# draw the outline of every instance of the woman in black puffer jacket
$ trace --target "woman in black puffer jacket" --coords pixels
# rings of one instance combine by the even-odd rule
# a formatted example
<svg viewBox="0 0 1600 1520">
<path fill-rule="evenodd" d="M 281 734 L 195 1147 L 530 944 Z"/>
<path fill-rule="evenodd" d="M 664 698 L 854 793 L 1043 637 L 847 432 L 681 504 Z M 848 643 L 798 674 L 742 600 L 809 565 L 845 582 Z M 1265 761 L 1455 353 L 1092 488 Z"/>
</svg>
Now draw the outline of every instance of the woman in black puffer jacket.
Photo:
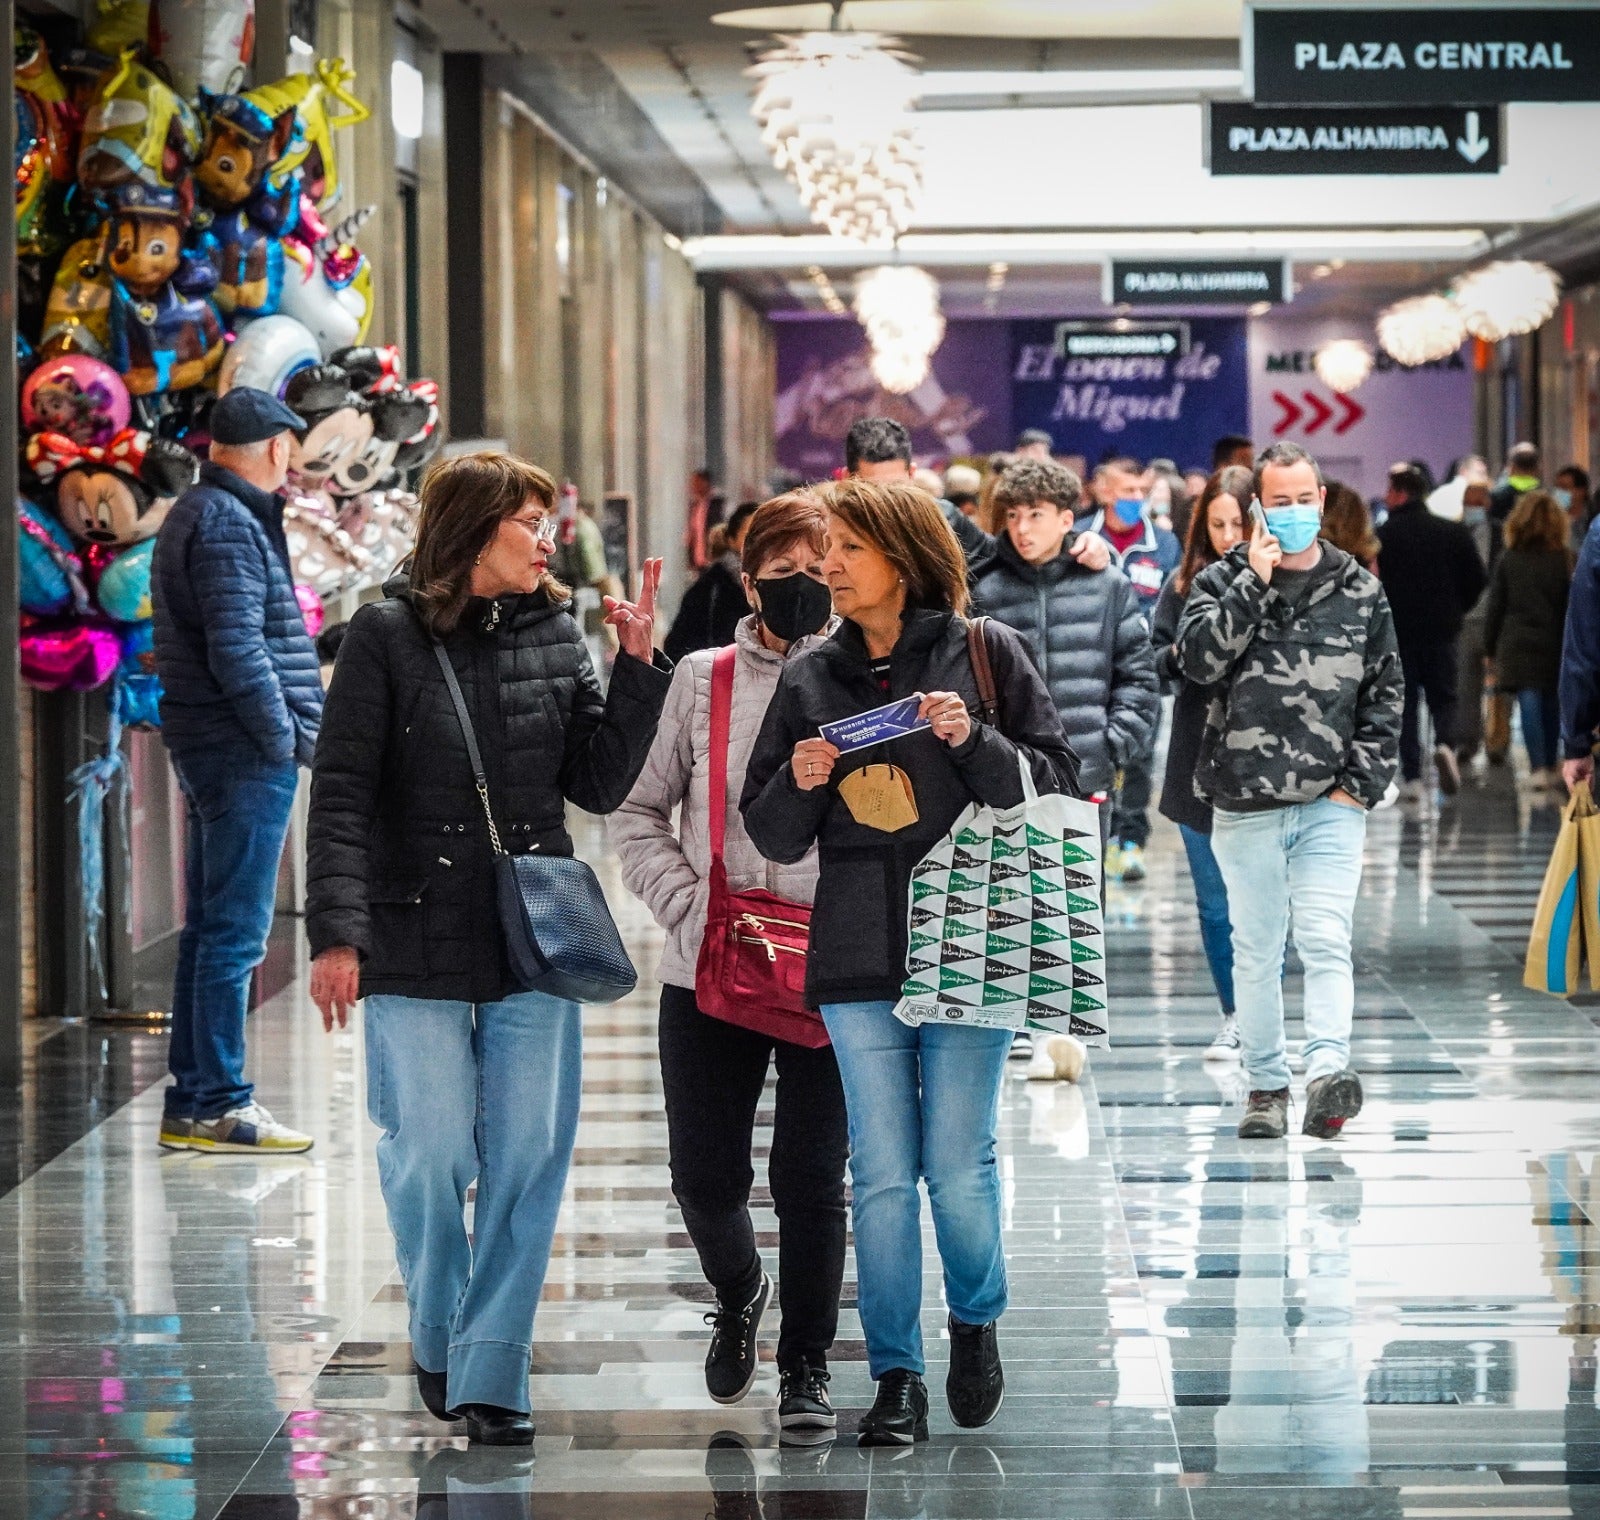
<svg viewBox="0 0 1600 1520">
<path fill-rule="evenodd" d="M 406 1285 L 419 1390 L 440 1418 L 466 1417 L 472 1440 L 518 1446 L 532 1442 L 527 1377 L 532 1329 L 575 1135 L 581 1077 L 578 1005 L 519 988 L 511 974 L 497 910 L 492 849 L 462 730 L 432 644 L 437 636 L 455 669 L 482 753 L 490 804 L 506 850 L 571 856 L 564 803 L 605 814 L 624 801 L 645 762 L 670 682 L 650 646 L 659 561 L 648 562 L 639 603 L 607 602 L 621 645 L 609 691 L 603 696 L 566 597 L 545 569 L 554 545 L 555 482 L 541 469 L 505 454 L 473 454 L 438 465 L 424 483 L 417 549 L 409 568 L 351 620 L 332 680 L 314 763 L 310 811 L 307 923 L 313 957 L 312 995 L 330 1028 L 364 995 L 369 1114 L 384 1132 L 378 1143 L 379 1175 Z M 462 1214 L 467 1189 L 478 1183 L 472 1241 Z"/>
<path fill-rule="evenodd" d="M 828 1026 L 846 1096 L 860 1314 L 878 1395 L 860 1427 L 860 1444 L 909 1445 L 928 1436 L 920 1312 L 922 1290 L 919 1178 L 926 1178 L 944 1269 L 952 1351 L 946 1394 L 956 1423 L 975 1428 L 994 1418 L 1004 1386 L 995 1328 L 1008 1300 L 995 1150 L 1000 1088 L 1012 1031 L 946 1023 L 908 1027 L 893 1015 L 907 972 L 909 888 L 913 870 L 971 803 L 1010 808 L 1023 800 L 1019 758 L 1027 762 L 1040 792 L 1075 793 L 1078 764 L 1046 687 L 1018 634 L 994 622 L 983 625 L 999 701 L 997 724 L 976 721 L 980 698 L 968 642 L 966 576 L 960 546 L 934 499 L 912 485 L 852 479 L 818 491 L 829 516 L 825 572 L 842 625 L 824 644 L 784 667 L 749 764 L 741 804 L 750 841 L 771 861 L 796 862 L 817 845 L 821 865 L 811 922 L 806 991 Z M 820 726 L 914 695 L 930 727 L 844 754 L 819 736 Z"/>
</svg>

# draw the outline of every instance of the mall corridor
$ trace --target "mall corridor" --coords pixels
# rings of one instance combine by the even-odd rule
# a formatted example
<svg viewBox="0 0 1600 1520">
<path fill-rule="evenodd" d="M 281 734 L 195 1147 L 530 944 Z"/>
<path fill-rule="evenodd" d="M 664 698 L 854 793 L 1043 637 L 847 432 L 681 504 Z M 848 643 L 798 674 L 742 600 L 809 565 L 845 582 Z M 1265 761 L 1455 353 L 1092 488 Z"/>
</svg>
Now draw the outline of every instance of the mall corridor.
<svg viewBox="0 0 1600 1520">
<path fill-rule="evenodd" d="M 436 1520 L 779 1520 L 1051 1520 L 1055 1518 L 1591 1515 L 1600 1489 L 1595 1286 L 1600 1037 L 1588 1010 L 1521 990 L 1518 936 L 1496 931 L 1527 920 L 1555 823 L 1551 809 L 1521 812 L 1504 771 L 1474 778 L 1444 817 L 1383 810 L 1372 820 L 1358 923 L 1355 1064 L 1367 1078 L 1369 1106 L 1340 1141 L 1242 1144 L 1231 1135 L 1239 1094 L 1199 1057 L 1216 1019 L 1179 848 L 1163 825 L 1141 887 L 1113 886 L 1108 916 L 1115 1039 L 1078 1086 L 1007 1079 L 1001 1141 L 1013 1306 L 1001 1324 L 1009 1397 L 993 1426 L 958 1433 L 938 1406 L 931 1441 L 910 1451 L 779 1446 L 770 1361 L 745 1404 L 722 1410 L 707 1401 L 701 1374 L 708 1295 L 669 1191 L 651 980 L 622 1005 L 586 1011 L 582 1125 L 536 1334 L 531 1396 L 539 1436 L 533 1454 L 475 1449 L 420 1408 L 363 1100 L 359 1030 L 326 1038 L 299 982 L 254 1014 L 252 1065 L 272 1110 L 318 1137 L 303 1159 L 164 1155 L 154 1147 L 162 1074 L 154 1036 L 107 1036 L 102 1117 L 59 1152 L 51 1093 L 29 1091 L 19 1182 L 0 1199 L 0 1234 L 17 1237 L 23 1277 L 6 1288 L 0 1369 L 0 1513 L 37 1520 L 133 1515 L 235 1520 L 432 1517 Z M 832 1385 L 845 1430 L 870 1401 L 851 1262 Z M 644 913 L 618 890 L 619 917 L 642 965 L 660 940 Z M 944 1378 L 937 1282 L 930 1265 L 924 1322 L 932 1383 Z"/>
</svg>

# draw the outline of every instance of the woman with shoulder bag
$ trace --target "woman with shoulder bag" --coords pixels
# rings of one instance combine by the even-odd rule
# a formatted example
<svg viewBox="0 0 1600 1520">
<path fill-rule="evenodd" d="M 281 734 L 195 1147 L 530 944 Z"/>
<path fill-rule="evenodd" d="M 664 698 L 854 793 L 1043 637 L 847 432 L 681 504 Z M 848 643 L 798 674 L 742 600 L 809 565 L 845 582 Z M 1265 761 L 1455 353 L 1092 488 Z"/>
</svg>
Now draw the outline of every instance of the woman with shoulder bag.
<svg viewBox="0 0 1600 1520">
<path fill-rule="evenodd" d="M 438 1418 L 464 1417 L 474 1443 L 529 1445 L 528 1369 L 532 1332 L 579 1117 L 581 1051 L 578 1003 L 529 987 L 525 948 L 506 929 L 505 876 L 580 871 L 563 819 L 566 801 L 600 814 L 619 806 L 642 768 L 670 682 L 651 645 L 659 560 L 646 563 L 639 602 L 606 601 L 622 650 L 603 696 L 564 589 L 545 569 L 555 544 L 556 485 L 544 470 L 507 454 L 478 453 L 437 464 L 424 482 L 416 550 L 408 566 L 351 620 L 332 679 L 313 768 L 308 843 L 307 929 L 314 957 L 311 992 L 329 1030 L 364 996 L 369 1116 L 379 1125 L 378 1172 L 406 1286 L 419 1393 Z M 546 947 L 571 931 L 616 933 L 601 905 L 566 894 L 568 921 L 532 926 Z M 463 1219 L 466 1190 L 477 1181 L 472 1238 Z"/>
<path fill-rule="evenodd" d="M 863 1445 L 908 1445 L 929 1433 L 920 1316 L 922 1283 L 919 1180 L 926 1180 L 943 1267 L 951 1350 L 946 1393 L 955 1423 L 974 1428 L 993 1419 L 1004 1393 L 995 1325 L 1007 1302 L 996 1150 L 999 1097 L 1012 1031 L 950 1024 L 907 1026 L 893 1012 L 907 974 L 909 882 L 914 868 L 972 803 L 1015 808 L 1023 798 L 1018 756 L 1026 760 L 1040 792 L 1077 792 L 1077 764 L 1048 691 L 1018 634 L 992 622 L 980 627 L 998 698 L 986 722 L 968 623 L 965 569 L 959 545 L 934 500 L 913 486 L 851 478 L 818 491 L 829 514 L 825 571 L 841 626 L 819 650 L 785 667 L 749 765 L 742 805 L 749 837 L 770 861 L 796 862 L 818 847 L 820 864 L 807 967 L 807 996 L 822 1012 L 838 1060 L 847 1102 L 859 1305 L 877 1397 L 859 1430 Z M 844 754 L 819 735 L 822 726 L 913 695 L 928 727 Z"/>
<path fill-rule="evenodd" d="M 727 1405 L 743 1399 L 757 1375 L 757 1332 L 773 1288 L 762 1265 L 748 1206 L 753 1126 L 770 1062 L 778 1071 L 768 1179 L 779 1224 L 779 1419 L 784 1430 L 833 1428 L 837 1422 L 828 1395 L 828 1352 L 835 1338 L 845 1258 L 846 1111 L 837 1065 L 819 1016 L 804 1011 L 804 930 L 782 932 L 808 919 L 818 870 L 814 850 L 787 867 L 763 861 L 746 835 L 738 810 L 748 758 L 781 672 L 816 647 L 832 623 L 830 595 L 822 574 L 825 516 L 815 497 L 799 492 L 772 499 L 751 517 L 742 548 L 743 591 L 757 611 L 738 625 L 733 646 L 691 654 L 678 666 L 647 765 L 629 798 L 610 820 L 610 831 L 627 887 L 642 898 L 668 934 L 659 973 L 662 984 L 659 1036 L 674 1194 L 717 1300 L 705 1373 L 710 1397 Z M 748 958 L 732 976 L 724 952 Z"/>
</svg>

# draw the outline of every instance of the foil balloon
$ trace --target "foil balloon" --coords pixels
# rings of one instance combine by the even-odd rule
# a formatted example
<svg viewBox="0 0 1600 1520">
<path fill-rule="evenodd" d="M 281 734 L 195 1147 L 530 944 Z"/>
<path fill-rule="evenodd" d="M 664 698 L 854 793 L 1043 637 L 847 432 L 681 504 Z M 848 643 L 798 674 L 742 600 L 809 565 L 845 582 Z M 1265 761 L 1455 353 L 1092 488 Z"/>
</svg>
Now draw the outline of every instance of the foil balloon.
<svg viewBox="0 0 1600 1520">
<path fill-rule="evenodd" d="M 104 360 L 109 356 L 111 345 L 112 278 L 107 263 L 107 243 L 110 229 L 108 224 L 73 244 L 67 251 L 55 275 L 47 302 L 41 340 L 41 352 L 48 356 L 66 353 L 81 353 Z"/>
<path fill-rule="evenodd" d="M 313 586 L 305 583 L 296 583 L 295 588 L 296 601 L 299 605 L 307 634 L 314 640 L 321 631 L 325 622 L 325 610 L 321 596 Z"/>
<path fill-rule="evenodd" d="M 60 434 L 43 432 L 30 437 L 23 453 L 27 464 L 42 484 L 56 484 L 57 511 L 68 531 L 79 541 L 108 548 L 130 545 L 154 536 L 176 496 L 193 484 L 198 474 L 198 459 L 180 444 L 127 428 L 102 446 L 83 446 Z"/>
<path fill-rule="evenodd" d="M 116 693 L 119 718 L 124 727 L 155 731 L 161 726 L 160 705 L 163 690 L 159 677 L 152 673 L 129 674 L 119 671 Z"/>
<path fill-rule="evenodd" d="M 18 25 L 15 34 L 14 104 L 15 122 L 14 153 L 16 235 L 18 256 L 43 258 L 59 252 L 68 240 L 65 201 L 75 175 L 74 153 L 76 113 L 68 101 L 65 88 L 53 68 L 41 37 L 28 26 Z"/>
<path fill-rule="evenodd" d="M 254 0 L 155 0 L 150 7 L 150 33 L 180 92 L 193 99 L 202 89 L 216 94 L 236 91 L 253 56 L 255 40 Z"/>
<path fill-rule="evenodd" d="M 149 0 L 95 0 L 93 20 L 87 26 L 85 40 L 90 48 L 107 55 L 116 56 L 126 48 L 140 47 L 145 43 L 149 32 Z"/>
<path fill-rule="evenodd" d="M 321 352 L 315 339 L 301 323 L 286 315 L 276 314 L 240 323 L 237 335 L 224 356 L 219 373 L 218 390 L 223 393 L 237 386 L 258 388 L 281 398 L 290 379 L 301 371 L 319 363 Z"/>
<path fill-rule="evenodd" d="M 61 433 L 80 445 L 103 445 L 129 424 L 131 414 L 130 397 L 120 375 L 105 362 L 81 353 L 69 353 L 39 363 L 22 386 L 20 401 L 22 422 L 27 430 Z"/>
<path fill-rule="evenodd" d="M 375 208 L 365 207 L 331 230 L 326 230 L 308 199 L 299 232 L 306 235 L 285 240 L 283 280 L 279 300 L 279 310 L 300 320 L 317 339 L 324 357 L 331 357 L 337 350 L 361 342 L 370 326 L 373 303 L 372 268 L 352 240 Z"/>
<path fill-rule="evenodd" d="M 191 105 L 139 60 L 137 48 L 126 48 L 102 80 L 83 125 L 78 162 L 78 182 L 90 194 L 110 191 L 134 178 L 161 188 L 175 189 L 186 176 L 201 144 L 200 122 Z"/>
<path fill-rule="evenodd" d="M 65 530 L 45 510 L 22 498 L 17 499 L 19 566 L 19 605 L 24 612 L 40 615 L 54 614 L 71 608 L 79 612 L 87 611 L 88 595 L 83 580 L 83 567 Z"/>
<path fill-rule="evenodd" d="M 313 492 L 323 489 L 338 495 L 335 481 L 341 471 L 358 461 L 373 439 L 374 427 L 371 404 L 352 387 L 352 375 L 340 365 L 328 363 L 303 370 L 292 379 L 283 396 L 287 404 L 305 420 L 305 429 L 296 430 L 288 480 L 298 489 Z"/>
<path fill-rule="evenodd" d="M 106 682 L 116 668 L 122 652 L 116 631 L 108 624 L 78 619 L 24 617 L 19 642 L 20 670 L 23 680 L 37 689 L 50 692 L 94 690 Z"/>
<path fill-rule="evenodd" d="M 342 58 L 318 60 L 313 76 L 296 75 L 255 92 L 266 100 L 291 99 L 297 108 L 297 129 L 293 143 L 279 167 L 283 172 L 298 171 L 305 192 L 321 210 L 336 203 L 341 189 L 333 147 L 333 131 L 369 120 L 371 110 L 348 90 L 355 75 Z M 310 88 L 301 81 L 314 80 Z"/>
<path fill-rule="evenodd" d="M 118 555 L 101 573 L 96 589 L 96 599 L 101 610 L 113 620 L 122 623 L 137 623 L 150 619 L 153 613 L 151 597 L 151 573 L 155 542 L 148 539 Z"/>
</svg>

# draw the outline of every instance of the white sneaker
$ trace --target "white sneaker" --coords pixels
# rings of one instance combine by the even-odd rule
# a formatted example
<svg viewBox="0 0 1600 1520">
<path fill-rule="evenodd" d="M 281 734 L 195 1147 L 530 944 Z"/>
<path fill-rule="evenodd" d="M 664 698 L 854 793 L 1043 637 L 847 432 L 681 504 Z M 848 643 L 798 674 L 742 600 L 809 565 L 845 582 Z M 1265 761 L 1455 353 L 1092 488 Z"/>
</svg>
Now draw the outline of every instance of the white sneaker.
<svg viewBox="0 0 1600 1520">
<path fill-rule="evenodd" d="M 1435 747 L 1434 756 L 1437 771 L 1439 788 L 1445 796 L 1455 796 L 1460 790 L 1460 768 L 1454 749 L 1448 744 L 1440 744 Z"/>
<path fill-rule="evenodd" d="M 260 1104 L 252 1102 L 208 1120 L 195 1119 L 189 1141 L 189 1149 L 211 1153 L 294 1154 L 309 1150 L 314 1143 L 312 1138 L 281 1124 Z"/>
<path fill-rule="evenodd" d="M 1225 1015 L 1219 1032 L 1203 1054 L 1203 1061 L 1237 1063 L 1241 1058 L 1241 1041 L 1235 1016 Z"/>
<path fill-rule="evenodd" d="M 1014 1032 L 1008 1059 L 1017 1062 L 1030 1061 L 1034 1055 L 1034 1042 L 1032 1032 L 1025 1028 Z"/>
</svg>

